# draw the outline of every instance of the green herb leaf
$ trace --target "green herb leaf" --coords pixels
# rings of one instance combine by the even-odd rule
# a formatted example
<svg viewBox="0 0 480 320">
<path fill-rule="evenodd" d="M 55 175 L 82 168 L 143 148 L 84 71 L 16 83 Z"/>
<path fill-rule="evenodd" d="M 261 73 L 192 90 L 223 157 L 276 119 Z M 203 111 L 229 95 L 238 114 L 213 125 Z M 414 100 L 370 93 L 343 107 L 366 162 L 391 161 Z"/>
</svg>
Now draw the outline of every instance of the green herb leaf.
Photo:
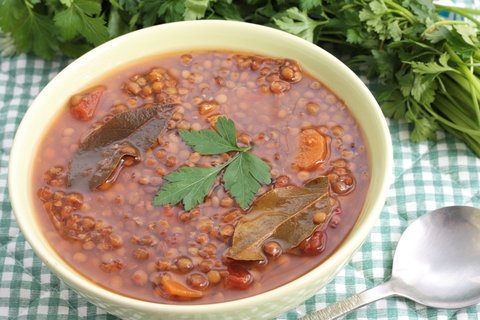
<svg viewBox="0 0 480 320">
<path fill-rule="evenodd" d="M 383 1 L 374 0 L 369 3 L 369 6 L 374 14 L 377 15 L 382 15 L 387 13 L 388 11 L 388 9 L 386 5 Z"/>
<path fill-rule="evenodd" d="M 11 36 L 11 34 L 9 34 L 3 33 L 1 29 L 0 30 L 0 57 L 8 57 L 14 55 L 16 52 L 15 43 L 14 45 L 14 40 Z"/>
<path fill-rule="evenodd" d="M 100 15 L 101 8 L 101 4 L 94 0 L 77 0 L 71 3 L 66 9 L 57 13 L 54 18 L 55 24 L 58 28 L 61 34 L 65 40 L 70 40 L 79 35 L 85 36 L 86 40 L 94 45 L 98 45 L 108 40 L 109 37 L 108 30 L 103 19 Z"/>
<path fill-rule="evenodd" d="M 185 20 L 195 20 L 203 18 L 209 5 L 210 0 L 186 0 L 185 3 L 185 9 L 184 16 Z"/>
<path fill-rule="evenodd" d="M 226 20 L 233 20 L 242 21 L 244 20 L 241 14 L 240 15 L 239 9 L 234 3 L 222 2 L 218 2 L 214 3 L 213 8 L 215 13 L 213 17 L 211 18 L 222 18 Z"/>
<path fill-rule="evenodd" d="M 456 32 L 460 35 L 465 42 L 465 43 L 469 44 L 473 46 L 478 46 L 479 41 L 477 37 L 478 37 L 478 30 L 475 29 L 475 27 L 469 24 L 458 24 L 453 26 Z"/>
<path fill-rule="evenodd" d="M 427 140 L 435 140 L 436 136 L 435 133 L 438 129 L 438 126 L 435 121 L 432 121 L 433 119 L 429 117 L 428 118 L 423 115 L 421 109 L 418 104 L 412 103 L 410 108 L 405 115 L 406 119 L 414 125 L 413 130 L 410 137 L 412 141 L 417 142 Z"/>
<path fill-rule="evenodd" d="M 225 118 L 226 117 L 220 117 L 217 121 L 216 126 L 218 132 L 208 129 L 193 131 L 181 130 L 179 133 L 183 140 L 193 148 L 197 152 L 203 155 L 221 154 L 226 152 L 235 151 L 243 151 L 236 143 L 236 130 L 233 121 Z"/>
<path fill-rule="evenodd" d="M 400 41 L 402 38 L 403 34 L 402 30 L 399 25 L 398 21 L 394 21 L 387 26 L 388 33 L 389 33 L 393 41 Z"/>
<path fill-rule="evenodd" d="M 247 208 L 251 203 L 256 193 L 262 184 L 269 184 L 271 181 L 270 170 L 267 164 L 255 155 L 243 152 L 239 154 L 239 157 L 226 168 L 223 178 L 225 188 L 236 200 L 239 205 L 243 208 Z"/>
<path fill-rule="evenodd" d="M 14 39 L 16 48 L 18 52 L 32 52 L 39 56 L 48 59 L 52 59 L 58 48 L 58 34 L 53 23 L 50 18 L 46 15 L 33 10 L 33 4 L 26 1 L 10 0 L 0 1 L 0 27 L 5 32 L 9 32 Z"/>
<path fill-rule="evenodd" d="M 451 71 L 452 72 L 459 72 L 448 65 L 448 55 L 449 54 L 445 53 L 440 56 L 438 63 L 434 61 L 430 62 L 411 62 L 412 67 L 414 72 L 420 74 L 433 74 L 437 75 L 443 72 Z"/>
<path fill-rule="evenodd" d="M 299 3 L 301 9 L 305 11 L 311 10 L 312 9 L 318 6 L 322 5 L 322 0 L 300 0 Z"/>
<path fill-rule="evenodd" d="M 213 168 L 183 167 L 178 170 L 167 175 L 164 179 L 170 182 L 163 186 L 159 193 L 158 192 L 153 201 L 154 205 L 176 204 L 182 202 L 186 211 L 190 210 L 199 204 L 202 203 L 205 197 L 211 189 L 219 173 L 224 169 L 225 165 L 221 165 Z"/>
<path fill-rule="evenodd" d="M 306 12 L 301 12 L 297 7 L 292 7 L 279 17 L 273 19 L 275 23 L 280 29 L 288 32 L 298 36 L 308 41 L 313 42 L 315 28 L 322 23 L 312 19 L 308 16 Z"/>
<path fill-rule="evenodd" d="M 229 142 L 233 147 L 234 145 L 237 149 L 238 148 L 236 140 L 236 130 L 234 122 L 230 119 L 228 119 L 225 117 L 219 117 L 216 122 L 215 126 L 217 130 L 217 131 L 224 140 Z"/>
<path fill-rule="evenodd" d="M 430 105 L 435 99 L 437 85 L 433 76 L 427 75 L 415 75 L 411 93 L 415 100 L 423 104 Z"/>
<path fill-rule="evenodd" d="M 377 89 L 381 92 L 378 97 L 379 100 L 383 101 L 382 106 L 382 110 L 387 117 L 392 118 L 397 120 L 403 118 L 406 112 L 406 107 L 403 101 L 404 97 L 400 89 L 396 86 L 385 86 L 381 89 Z"/>
<path fill-rule="evenodd" d="M 169 22 L 180 21 L 184 19 L 183 15 L 185 10 L 185 0 L 144 0 L 143 14 L 143 26 L 150 26 L 155 24 L 159 22 Z"/>
</svg>

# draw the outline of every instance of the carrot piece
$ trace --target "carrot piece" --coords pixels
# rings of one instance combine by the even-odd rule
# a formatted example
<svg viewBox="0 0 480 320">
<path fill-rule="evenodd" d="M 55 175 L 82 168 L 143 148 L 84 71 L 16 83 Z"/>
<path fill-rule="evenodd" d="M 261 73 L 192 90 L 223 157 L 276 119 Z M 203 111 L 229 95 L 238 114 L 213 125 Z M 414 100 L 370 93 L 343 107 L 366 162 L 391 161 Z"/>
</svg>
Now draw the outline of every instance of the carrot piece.
<svg viewBox="0 0 480 320">
<path fill-rule="evenodd" d="M 295 159 L 294 166 L 301 170 L 312 170 L 318 165 L 326 160 L 329 154 L 328 143 L 327 137 L 326 137 L 316 130 L 314 129 L 305 129 L 300 133 L 299 142 L 299 153 Z"/>
<path fill-rule="evenodd" d="M 190 299 L 194 299 L 203 297 L 203 293 L 200 291 L 190 289 L 184 286 L 176 281 L 172 279 L 168 276 L 163 276 L 161 279 L 161 283 L 163 288 L 168 294 L 179 297 Z"/>
</svg>

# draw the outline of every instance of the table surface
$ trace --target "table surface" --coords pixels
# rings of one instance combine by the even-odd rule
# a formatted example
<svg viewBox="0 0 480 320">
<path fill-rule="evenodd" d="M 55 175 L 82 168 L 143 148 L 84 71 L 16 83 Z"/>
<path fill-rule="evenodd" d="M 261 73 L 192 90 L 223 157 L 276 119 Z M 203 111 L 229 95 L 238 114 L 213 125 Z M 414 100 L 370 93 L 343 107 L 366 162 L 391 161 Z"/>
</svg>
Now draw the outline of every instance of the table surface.
<svg viewBox="0 0 480 320">
<path fill-rule="evenodd" d="M 381 214 L 366 242 L 352 259 L 328 285 L 298 307 L 281 315 L 276 319 L 297 319 L 305 314 L 384 282 L 390 277 L 394 250 L 401 234 L 410 223 L 430 210 L 447 205 L 467 205 L 480 207 L 480 161 L 465 145 L 442 132 L 437 133 L 437 141 L 414 144 L 409 141 L 409 126 L 406 122 L 388 121 L 394 148 L 393 182 Z M 16 130 L 23 116 L 37 94 L 70 61 L 61 57 L 48 61 L 27 55 L 18 55 L 10 58 L 0 57 L 0 319 L 117 319 L 78 295 L 52 274 L 34 253 L 17 226 L 9 199 L 7 181 L 9 155 Z M 458 310 L 439 310 L 423 306 L 402 298 L 388 298 L 375 302 L 348 315 L 344 319 L 480 319 L 480 305 Z"/>
</svg>

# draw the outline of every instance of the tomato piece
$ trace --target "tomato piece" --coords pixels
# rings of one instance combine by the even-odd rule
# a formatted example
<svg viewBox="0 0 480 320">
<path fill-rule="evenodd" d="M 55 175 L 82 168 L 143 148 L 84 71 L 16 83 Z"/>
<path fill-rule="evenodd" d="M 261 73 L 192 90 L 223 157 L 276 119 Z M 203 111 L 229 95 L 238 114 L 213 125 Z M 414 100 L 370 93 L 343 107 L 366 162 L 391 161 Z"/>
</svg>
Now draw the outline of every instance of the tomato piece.
<svg viewBox="0 0 480 320">
<path fill-rule="evenodd" d="M 228 275 L 226 279 L 226 283 L 228 287 L 238 289 L 247 289 L 253 282 L 253 277 L 248 270 L 241 266 L 237 265 L 230 265 L 228 268 Z"/>
<path fill-rule="evenodd" d="M 326 243 L 327 238 L 325 233 L 321 231 L 315 231 L 311 236 L 303 241 L 300 246 L 305 254 L 310 255 L 317 255 L 319 254 L 325 249 Z"/>
<path fill-rule="evenodd" d="M 70 110 L 72 115 L 75 119 L 83 121 L 87 121 L 91 119 L 96 109 L 102 95 L 106 88 L 102 86 L 98 86 L 93 88 L 79 94 L 74 95 L 70 100 Z"/>
</svg>

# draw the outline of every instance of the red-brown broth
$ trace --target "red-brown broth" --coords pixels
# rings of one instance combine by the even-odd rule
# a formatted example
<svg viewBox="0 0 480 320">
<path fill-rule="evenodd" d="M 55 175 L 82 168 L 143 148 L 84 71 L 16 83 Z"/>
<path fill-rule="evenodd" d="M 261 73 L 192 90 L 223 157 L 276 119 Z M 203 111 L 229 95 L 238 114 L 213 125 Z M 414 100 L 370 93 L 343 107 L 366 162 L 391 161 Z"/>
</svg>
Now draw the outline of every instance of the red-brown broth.
<svg viewBox="0 0 480 320">
<path fill-rule="evenodd" d="M 200 51 L 187 54 L 174 54 L 152 58 L 113 72 L 91 86 L 102 85 L 106 88 L 92 121 L 84 122 L 73 118 L 67 105 L 48 131 L 37 156 L 33 179 L 34 192 L 38 195 L 40 189 L 47 187 L 52 191 L 81 192 L 84 205 L 74 213 L 83 216 L 90 216 L 96 221 L 101 220 L 123 239 L 123 244 L 114 250 L 103 250 L 97 246 L 68 238 L 61 235 L 47 213 L 43 202 L 37 199 L 38 220 L 48 240 L 62 258 L 86 278 L 114 292 L 144 300 L 165 303 L 179 303 L 156 294 L 150 281 L 142 285 L 134 284 L 131 274 L 140 269 L 149 277 L 154 272 L 166 272 L 158 269 L 157 259 L 176 261 L 178 257 L 189 256 L 195 265 L 193 272 L 199 273 L 199 251 L 205 251 L 205 245 L 199 243 L 205 239 L 216 246 L 211 269 L 220 271 L 223 280 L 228 269 L 222 262 L 222 256 L 229 245 L 228 239 L 221 241 L 215 237 L 224 225 L 224 213 L 239 207 L 223 208 L 231 203 L 222 187 L 217 185 L 206 199 L 206 203 L 199 206 L 200 214 L 184 214 L 180 206 L 168 207 L 153 207 L 151 201 L 163 182 L 160 176 L 176 169 L 192 158 L 192 151 L 181 139 L 174 129 L 169 129 L 161 140 L 162 144 L 152 149 L 140 163 L 122 170 L 117 180 L 108 191 L 72 190 L 51 180 L 53 175 L 49 170 L 56 166 L 67 168 L 81 138 L 91 129 L 93 124 L 112 112 L 111 108 L 127 109 L 164 99 L 179 102 L 184 111 L 183 119 L 176 122 L 187 121 L 193 129 L 212 128 L 206 116 L 198 114 L 198 106 L 201 101 L 214 100 L 219 102 L 216 112 L 233 119 L 238 133 L 247 132 L 253 140 L 253 153 L 271 162 L 274 185 L 277 176 L 287 175 L 293 185 L 301 185 L 308 180 L 331 172 L 336 160 L 343 159 L 355 178 L 355 190 L 337 198 L 341 208 L 326 230 L 327 240 L 325 248 L 320 254 L 312 256 L 285 253 L 276 258 L 270 257 L 267 264 L 255 263 L 246 264 L 255 281 L 248 289 L 226 288 L 223 281 L 215 285 L 210 285 L 201 299 L 180 302 L 194 304 L 222 302 L 246 297 L 270 290 L 299 277 L 318 265 L 334 252 L 355 224 L 364 202 L 370 178 L 369 160 L 361 130 L 345 105 L 327 88 L 303 71 L 301 82 L 291 83 L 291 89 L 281 94 L 272 93 L 268 85 L 271 81 L 260 75 L 263 69 L 253 71 L 248 67 L 240 67 L 233 57 L 234 53 L 219 51 Z M 303 129 L 312 127 L 331 137 L 329 161 L 310 172 L 293 170 L 292 164 L 298 151 L 298 133 Z M 134 95 L 125 83 L 139 74 L 146 74 L 158 67 L 166 69 L 178 85 L 166 95 Z M 124 266 L 120 271 L 108 273 L 98 266 L 116 258 L 122 259 Z M 155 235 L 155 246 L 138 245 L 142 236 Z M 136 260 L 134 251 L 141 247 L 150 253 L 146 260 Z M 167 271 L 175 279 L 186 286 L 186 275 Z M 172 167 L 166 165 L 169 155 L 177 158 Z M 312 107 L 307 111 L 307 103 L 316 103 L 316 110 Z M 267 191 L 270 186 L 261 188 L 259 193 Z M 196 164 L 204 164 L 203 157 Z M 136 234 L 139 239 L 131 239 Z"/>
</svg>

